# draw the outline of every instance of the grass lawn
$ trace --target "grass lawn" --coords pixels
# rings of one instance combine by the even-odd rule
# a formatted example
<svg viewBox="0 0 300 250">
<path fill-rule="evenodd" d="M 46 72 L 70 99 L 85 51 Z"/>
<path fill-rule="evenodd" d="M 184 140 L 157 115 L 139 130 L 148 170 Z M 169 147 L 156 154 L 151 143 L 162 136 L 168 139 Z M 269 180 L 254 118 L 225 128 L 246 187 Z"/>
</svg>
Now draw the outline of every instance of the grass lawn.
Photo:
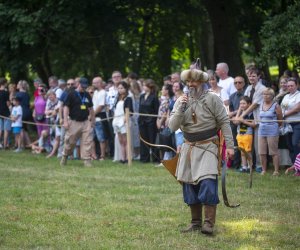
<svg viewBox="0 0 300 250">
<path fill-rule="evenodd" d="M 0 151 L 0 249 L 193 249 L 300 249 L 300 201 L 300 178 L 291 175 L 275 177 L 271 176 L 271 170 L 265 177 L 254 173 L 253 189 L 248 189 L 248 175 L 229 170 L 227 177 L 227 192 L 231 203 L 241 203 L 240 208 L 232 209 L 224 206 L 220 192 L 221 203 L 218 207 L 215 236 L 210 237 L 198 233 L 182 234 L 178 232 L 190 222 L 189 208 L 182 201 L 181 186 L 168 173 L 164 168 L 156 168 L 151 164 L 142 165 L 136 162 L 130 167 L 107 160 L 103 162 L 93 162 L 94 168 L 83 168 L 81 161 L 68 161 L 67 167 L 61 168 L 57 159 L 47 159 L 42 155 L 33 155 L 29 152 L 15 153 L 8 151 Z"/>
</svg>

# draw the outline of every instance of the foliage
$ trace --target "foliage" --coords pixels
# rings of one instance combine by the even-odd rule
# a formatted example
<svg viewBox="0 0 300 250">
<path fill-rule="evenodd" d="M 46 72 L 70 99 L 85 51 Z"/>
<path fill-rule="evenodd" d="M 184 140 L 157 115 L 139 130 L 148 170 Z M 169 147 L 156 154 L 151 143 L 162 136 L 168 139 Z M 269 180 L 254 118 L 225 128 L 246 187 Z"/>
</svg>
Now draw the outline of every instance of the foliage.
<svg viewBox="0 0 300 250">
<path fill-rule="evenodd" d="M 298 237 L 300 232 L 299 222 L 299 181 L 297 177 L 287 176 L 272 177 L 270 172 L 266 176 L 254 175 L 253 189 L 246 187 L 249 176 L 232 171 L 228 172 L 227 181 L 229 198 L 232 203 L 238 202 L 242 205 L 236 209 L 227 208 L 222 203 L 218 206 L 215 237 L 210 237 L 200 234 L 182 234 L 178 232 L 190 222 L 189 208 L 182 202 L 181 186 L 162 168 L 156 168 L 149 164 L 135 163 L 130 167 L 107 160 L 103 162 L 93 162 L 94 168 L 84 168 L 81 161 L 69 161 L 67 166 L 62 169 L 59 165 L 59 160 L 55 158 L 47 159 L 42 155 L 30 155 L 29 151 L 18 154 L 8 151 L 0 151 L 1 158 L 0 167 L 0 249 L 7 249 L 128 249 L 300 249 Z"/>
<path fill-rule="evenodd" d="M 271 18 L 264 27 L 262 33 L 258 32 L 266 19 L 281 11 L 282 3 L 290 4 L 294 1 L 286 0 L 280 1 L 270 0 L 264 1 L 260 0 L 248 1 L 235 0 L 228 3 L 221 1 L 211 4 L 211 1 L 183 0 L 148 1 L 92 0 L 47 0 L 43 1 L 37 0 L 12 1 L 5 0 L 0 2 L 0 75 L 9 74 L 14 82 L 23 78 L 28 79 L 30 69 L 45 81 L 52 74 L 65 78 L 83 75 L 90 77 L 100 74 L 106 79 L 110 77 L 113 70 L 120 70 L 125 75 L 131 71 L 135 71 L 142 77 L 152 77 L 160 83 L 163 76 L 182 69 L 197 57 L 202 57 L 203 68 L 213 68 L 219 60 L 225 60 L 229 63 L 238 65 L 230 65 L 230 69 L 243 69 L 243 62 L 237 59 L 241 53 L 245 54 L 247 59 L 251 60 L 262 50 L 261 37 L 265 36 L 264 47 L 260 60 L 265 63 L 272 57 L 285 56 L 298 56 L 298 39 L 291 39 L 299 36 L 296 26 L 299 22 L 296 17 L 299 4 L 289 9 L 286 16 L 276 16 L 273 22 Z M 221 32 L 219 26 L 212 28 L 211 14 L 215 13 L 217 7 L 224 15 L 224 8 L 227 8 L 225 14 L 231 13 L 223 20 L 230 20 L 230 25 L 223 25 Z M 289 31 L 287 35 L 288 42 L 283 42 L 285 32 L 274 35 L 279 28 L 286 26 Z M 208 2 L 212 7 L 209 12 L 207 8 Z M 222 24 L 221 14 L 213 17 L 219 18 Z M 227 34 L 226 43 L 222 34 Z M 287 18 L 291 14 L 291 21 Z"/>
<path fill-rule="evenodd" d="M 265 61 L 270 60 L 275 58 L 290 57 L 294 58 L 297 66 L 300 66 L 300 30 L 299 32 L 300 20 L 298 16 L 300 9 L 300 3 L 298 1 L 293 5 L 288 7 L 286 12 L 277 15 L 267 20 L 261 30 L 261 34 L 263 38 L 263 44 L 264 46 L 261 54 L 260 55 L 260 59 Z"/>
</svg>

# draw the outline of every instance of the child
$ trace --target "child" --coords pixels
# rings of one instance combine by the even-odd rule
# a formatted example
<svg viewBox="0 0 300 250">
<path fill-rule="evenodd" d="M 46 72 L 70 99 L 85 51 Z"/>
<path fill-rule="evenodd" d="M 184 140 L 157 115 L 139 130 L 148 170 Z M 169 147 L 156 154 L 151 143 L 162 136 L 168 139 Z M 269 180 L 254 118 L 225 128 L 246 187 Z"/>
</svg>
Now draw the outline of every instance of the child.
<svg viewBox="0 0 300 250">
<path fill-rule="evenodd" d="M 41 134 L 38 140 L 32 143 L 31 145 L 32 153 L 35 154 L 39 154 L 43 152 L 44 151 L 48 153 L 50 153 L 52 149 L 52 147 L 50 143 L 49 136 L 49 131 L 47 128 L 46 130 L 42 130 Z"/>
<path fill-rule="evenodd" d="M 251 100 L 248 96 L 244 96 L 240 98 L 240 104 L 239 109 L 233 121 L 234 124 L 238 125 L 237 129 L 237 133 L 238 133 L 236 138 L 237 140 L 238 146 L 246 151 L 249 159 L 247 159 L 245 153 L 241 152 L 242 165 L 239 171 L 244 173 L 246 172 L 250 172 L 250 166 L 252 166 L 252 155 L 251 157 L 252 152 L 253 130 L 253 128 L 255 128 L 253 113 L 251 113 L 243 117 L 242 116 L 243 111 L 247 110 L 247 109 L 251 104 Z"/>
<path fill-rule="evenodd" d="M 12 127 L 12 131 L 15 136 L 15 142 L 17 146 L 17 149 L 13 152 L 20 152 L 22 151 L 21 146 L 21 136 L 20 136 L 22 128 L 22 108 L 20 104 L 20 98 L 18 97 L 14 97 L 13 100 L 13 105 L 14 105 L 11 112 Z"/>
<path fill-rule="evenodd" d="M 287 169 L 286 168 L 285 174 L 288 174 L 289 171 L 295 170 L 294 176 L 300 176 L 300 152 L 296 157 L 294 164 L 295 165 L 293 165 Z"/>
</svg>

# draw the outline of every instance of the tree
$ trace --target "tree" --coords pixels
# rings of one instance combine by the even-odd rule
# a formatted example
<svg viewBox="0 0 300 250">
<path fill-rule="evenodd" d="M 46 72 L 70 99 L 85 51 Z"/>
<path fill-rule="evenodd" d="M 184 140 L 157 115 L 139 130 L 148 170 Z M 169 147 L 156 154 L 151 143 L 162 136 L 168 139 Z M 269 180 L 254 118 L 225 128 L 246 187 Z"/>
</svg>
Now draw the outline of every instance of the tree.
<svg viewBox="0 0 300 250">
<path fill-rule="evenodd" d="M 263 38 L 262 42 L 263 46 L 262 51 L 259 56 L 259 60 L 265 62 L 271 60 L 290 57 L 294 59 L 295 67 L 300 67 L 300 31 L 299 33 L 300 20 L 298 16 L 300 9 L 300 3 L 296 2 L 295 4 L 288 7 L 286 11 L 280 14 L 274 16 L 264 23 L 260 33 Z"/>
</svg>

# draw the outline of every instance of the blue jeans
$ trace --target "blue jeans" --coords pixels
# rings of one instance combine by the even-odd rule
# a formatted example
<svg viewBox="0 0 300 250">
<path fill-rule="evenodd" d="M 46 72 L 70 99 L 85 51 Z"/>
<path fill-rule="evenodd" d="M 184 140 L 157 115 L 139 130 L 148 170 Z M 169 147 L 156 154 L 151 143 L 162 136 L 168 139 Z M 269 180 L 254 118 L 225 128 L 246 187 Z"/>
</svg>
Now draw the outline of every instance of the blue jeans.
<svg viewBox="0 0 300 250">
<path fill-rule="evenodd" d="M 11 120 L 6 118 L 0 118 L 0 130 L 3 131 L 10 131 L 11 129 Z"/>
<path fill-rule="evenodd" d="M 101 121 L 97 121 L 95 124 L 95 128 L 94 130 L 96 137 L 99 142 L 105 142 L 105 141 L 107 138 L 107 136 L 105 135 L 103 126 Z"/>
<path fill-rule="evenodd" d="M 296 157 L 299 152 L 300 154 L 300 123 L 290 123 L 293 129 L 293 132 L 288 135 L 288 147 L 290 150 L 290 156 L 293 163 L 295 162 Z"/>
</svg>

